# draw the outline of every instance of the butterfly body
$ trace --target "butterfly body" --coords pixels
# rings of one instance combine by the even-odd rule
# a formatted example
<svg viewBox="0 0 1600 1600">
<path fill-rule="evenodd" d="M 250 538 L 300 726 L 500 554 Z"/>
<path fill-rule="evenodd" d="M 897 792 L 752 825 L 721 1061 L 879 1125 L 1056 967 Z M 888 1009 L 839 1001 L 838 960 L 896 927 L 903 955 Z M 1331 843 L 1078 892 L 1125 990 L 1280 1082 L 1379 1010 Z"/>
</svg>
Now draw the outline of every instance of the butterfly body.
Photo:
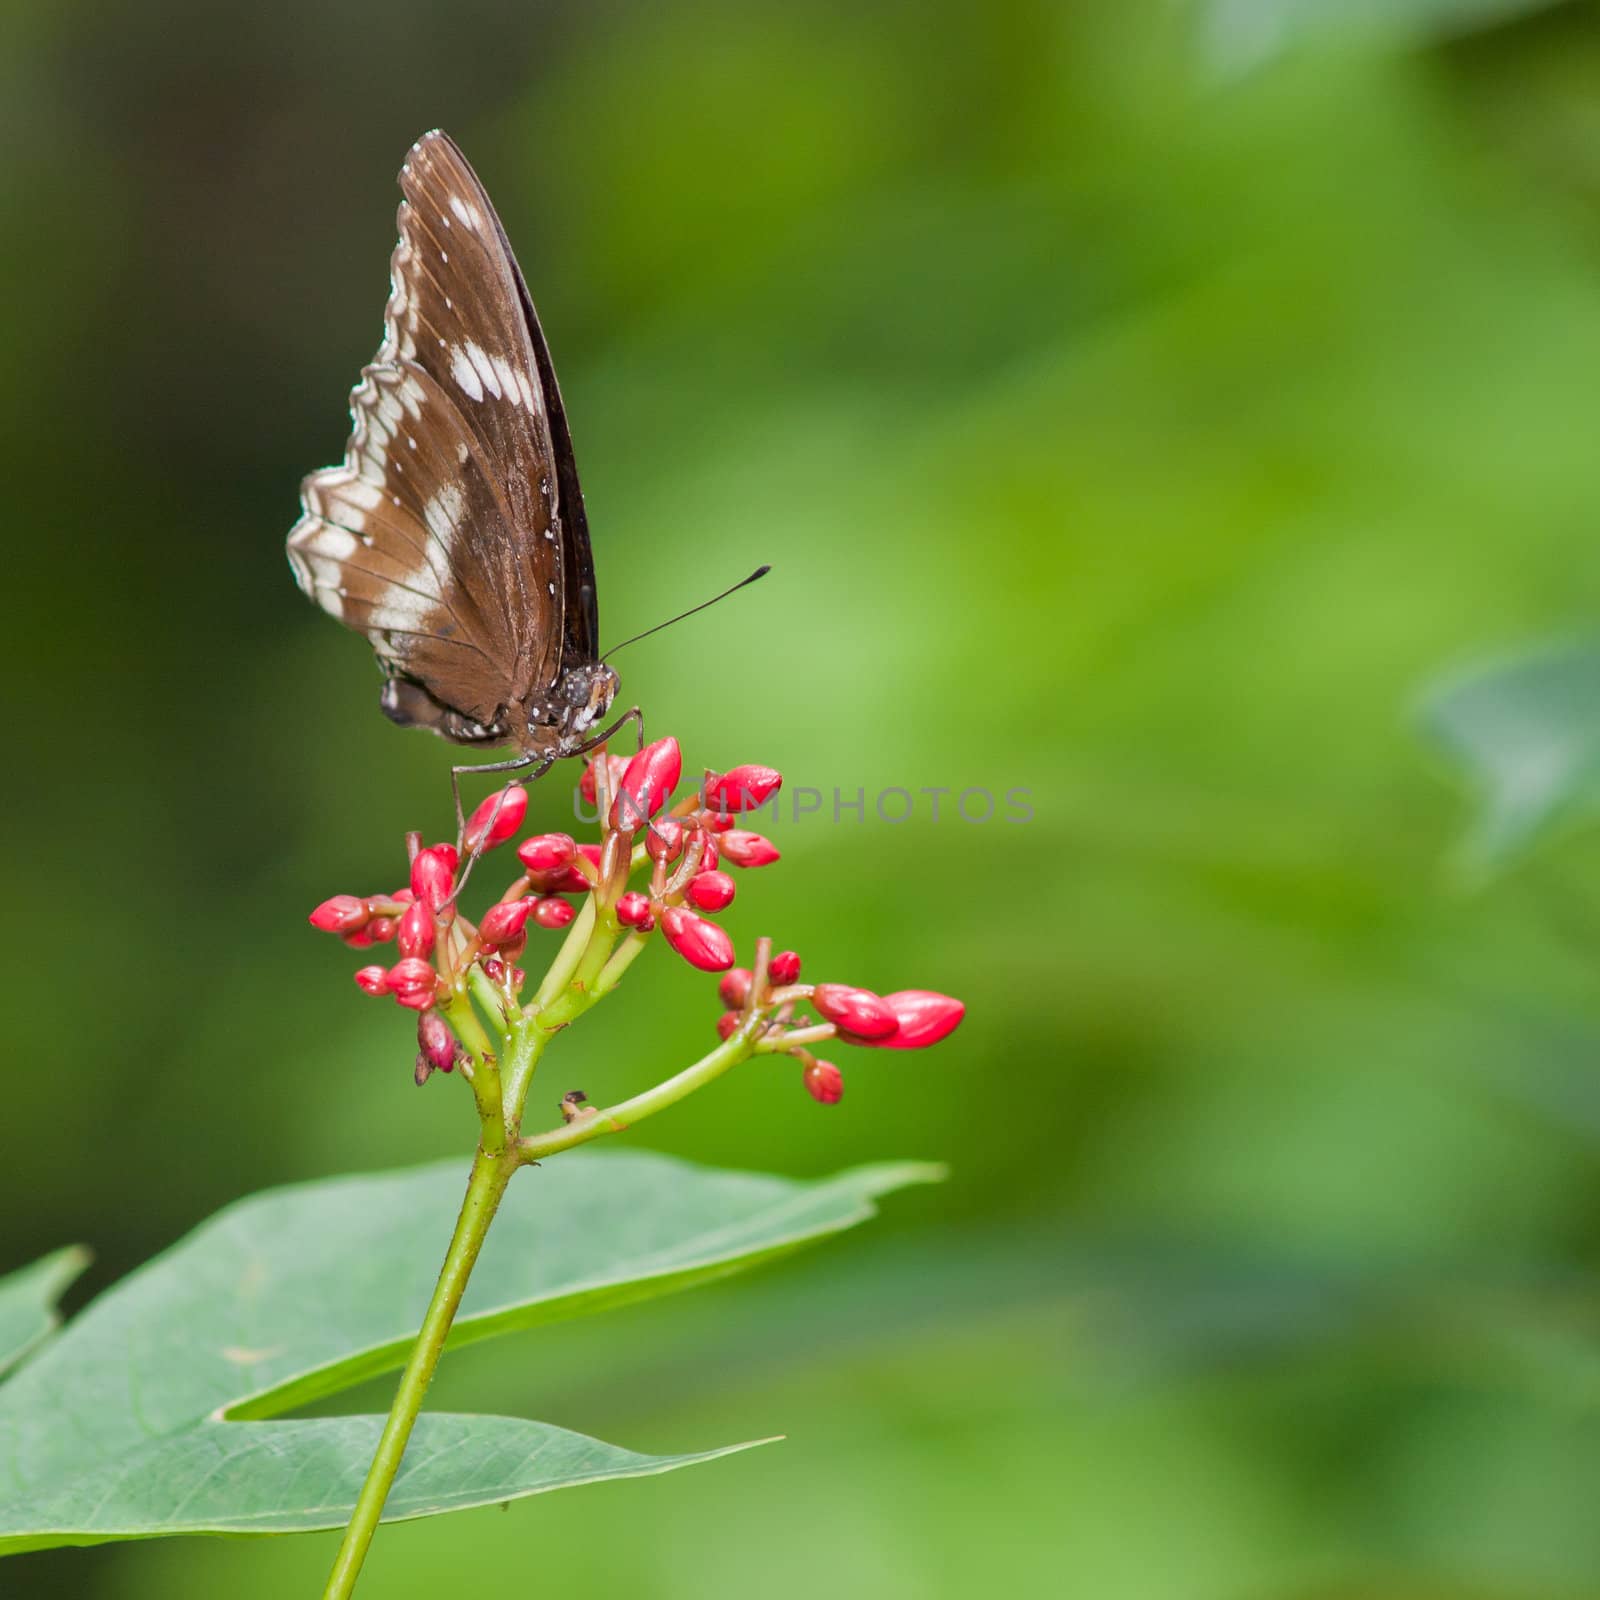
<svg viewBox="0 0 1600 1600">
<path fill-rule="evenodd" d="M 311 473 L 302 484 L 303 515 L 288 537 L 289 562 L 302 589 L 337 620 L 368 638 L 384 675 L 380 706 L 392 720 L 464 745 L 512 744 L 519 756 L 502 767 L 543 763 L 592 747 L 618 688 L 616 673 L 598 659 L 598 613 L 592 555 L 571 441 L 550 355 L 524 280 L 487 193 L 453 141 L 437 130 L 415 144 L 399 178 L 403 192 L 382 343 L 351 395 L 352 430 L 342 464 Z"/>
</svg>

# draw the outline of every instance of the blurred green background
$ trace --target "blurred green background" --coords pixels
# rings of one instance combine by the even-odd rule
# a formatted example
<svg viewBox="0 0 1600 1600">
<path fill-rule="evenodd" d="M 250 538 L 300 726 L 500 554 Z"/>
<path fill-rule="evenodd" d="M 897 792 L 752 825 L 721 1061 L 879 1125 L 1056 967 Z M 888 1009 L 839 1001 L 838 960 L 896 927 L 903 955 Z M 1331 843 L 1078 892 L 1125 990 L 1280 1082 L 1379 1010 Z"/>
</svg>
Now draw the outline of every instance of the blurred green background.
<svg viewBox="0 0 1600 1600">
<path fill-rule="evenodd" d="M 1600 594 L 1600 6 L 1468 3 L 678 4 L 288 0 L 269 8 L 6 1 L 0 48 L 0 459 L 6 470 L 7 1006 L 0 1270 L 79 1238 L 99 1252 L 78 1304 L 229 1199 L 271 1183 L 467 1152 L 472 1120 L 453 1082 L 412 1088 L 410 1019 L 362 1000 L 304 912 L 326 894 L 394 881 L 405 828 L 446 825 L 446 749 L 383 721 L 368 651 L 296 594 L 281 552 L 301 474 L 340 455 L 346 392 L 379 337 L 400 159 L 427 126 L 455 133 L 496 198 L 550 333 L 583 468 L 608 639 L 639 629 L 770 559 L 766 585 L 621 657 L 625 692 L 698 763 L 774 762 L 793 786 L 1030 789 L 1032 823 L 810 818 L 775 829 L 786 864 L 745 881 L 727 925 L 798 947 L 812 976 L 961 993 L 967 1024 L 928 1056 L 849 1055 L 844 1103 L 816 1108 L 788 1069 L 749 1070 L 640 1133 L 642 1142 L 711 1162 L 809 1174 L 884 1155 L 948 1159 L 950 1183 L 896 1197 L 859 1235 L 722 1287 L 467 1351 L 446 1365 L 434 1403 L 539 1416 L 642 1450 L 690 1449 L 782 1430 L 788 1443 L 712 1467 L 383 1531 L 361 1593 L 410 1600 L 488 1570 L 579 1598 L 1092 1596 L 1099 1600 L 1600 1596 L 1600 838 L 1578 836 L 1470 895 L 1448 869 L 1466 811 L 1407 728 L 1414 691 L 1437 667 L 1592 619 Z M 333 1536 L 265 1543 L 182 1541 L 25 1557 L 0 1564 L 0 1594 L 126 1600 L 315 1594 Z M 610 1096 L 701 1051 L 710 1035 L 713 985 L 657 954 L 550 1059 L 548 1091 Z M 535 801 L 556 827 L 568 813 L 553 781 Z"/>
</svg>

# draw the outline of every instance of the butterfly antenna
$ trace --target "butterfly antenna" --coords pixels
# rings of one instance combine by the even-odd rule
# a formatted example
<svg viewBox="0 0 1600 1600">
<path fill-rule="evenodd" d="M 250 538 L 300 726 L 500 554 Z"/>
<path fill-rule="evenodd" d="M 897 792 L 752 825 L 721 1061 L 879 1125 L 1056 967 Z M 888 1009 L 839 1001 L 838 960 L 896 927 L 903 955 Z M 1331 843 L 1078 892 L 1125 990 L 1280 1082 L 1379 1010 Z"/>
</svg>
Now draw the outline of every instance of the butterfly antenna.
<svg viewBox="0 0 1600 1600">
<path fill-rule="evenodd" d="M 771 565 L 764 564 L 742 580 L 719 594 L 610 648 L 600 659 L 604 661 L 611 655 L 623 648 L 677 623 L 723 600 L 767 575 L 771 570 Z"/>
</svg>

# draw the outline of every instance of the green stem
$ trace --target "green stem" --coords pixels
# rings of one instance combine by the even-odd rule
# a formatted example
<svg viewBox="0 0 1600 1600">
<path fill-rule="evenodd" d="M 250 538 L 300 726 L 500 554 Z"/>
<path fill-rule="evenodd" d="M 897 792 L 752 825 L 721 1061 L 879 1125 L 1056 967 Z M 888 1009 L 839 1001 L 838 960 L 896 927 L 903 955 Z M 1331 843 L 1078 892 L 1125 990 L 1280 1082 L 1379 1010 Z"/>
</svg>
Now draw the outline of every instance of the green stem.
<svg viewBox="0 0 1600 1600">
<path fill-rule="evenodd" d="M 440 1008 L 473 1059 L 473 1092 L 481 1124 L 483 1147 L 492 1155 L 500 1155 L 506 1146 L 501 1111 L 501 1090 L 499 1064 L 496 1054 L 473 1009 L 469 999 L 463 994 L 453 994 Z"/>
<path fill-rule="evenodd" d="M 730 1035 L 728 1040 L 681 1072 L 643 1092 L 606 1109 L 577 1117 L 573 1122 L 542 1134 L 520 1139 L 516 1148 L 522 1162 L 530 1163 L 604 1135 L 620 1132 L 686 1097 L 751 1056 L 755 1037 L 766 1020 L 757 1014 Z"/>
<path fill-rule="evenodd" d="M 587 896 L 563 943 L 562 947 L 543 980 L 533 1002 L 533 1009 L 540 1010 L 552 1002 L 567 986 L 588 944 L 594 928 L 595 914 L 595 900 L 592 894 Z"/>
<path fill-rule="evenodd" d="M 633 961 L 641 953 L 648 943 L 648 935 L 634 931 L 629 933 L 609 956 L 593 985 L 592 997 L 597 1000 L 614 988 Z"/>
<path fill-rule="evenodd" d="M 514 1025 L 508 1037 L 508 1047 L 502 1074 L 503 1120 L 506 1138 L 515 1139 L 519 1130 L 529 1084 L 543 1052 L 556 1030 L 543 1027 L 537 1020 L 523 1019 Z"/>
<path fill-rule="evenodd" d="M 436 1368 L 473 1267 L 516 1163 L 478 1150 L 459 1218 L 420 1332 L 409 1357 L 374 1456 L 324 1592 L 323 1600 L 347 1600 L 351 1596 L 425 1395 Z"/>
</svg>

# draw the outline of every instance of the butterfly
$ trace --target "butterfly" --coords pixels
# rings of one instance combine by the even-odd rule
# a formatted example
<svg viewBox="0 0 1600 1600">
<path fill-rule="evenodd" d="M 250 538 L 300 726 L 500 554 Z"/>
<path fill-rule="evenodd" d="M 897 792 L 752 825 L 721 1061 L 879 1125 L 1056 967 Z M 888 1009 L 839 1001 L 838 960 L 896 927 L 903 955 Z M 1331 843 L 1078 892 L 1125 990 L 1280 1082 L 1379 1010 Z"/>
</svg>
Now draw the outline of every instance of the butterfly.
<svg viewBox="0 0 1600 1600">
<path fill-rule="evenodd" d="M 402 194 L 382 343 L 350 395 L 352 429 L 342 464 L 310 473 L 302 483 L 302 515 L 287 538 L 288 557 L 299 587 L 328 613 L 369 640 L 384 675 L 380 706 L 391 720 L 466 746 L 515 745 L 515 758 L 455 772 L 538 768 L 597 747 L 631 719 L 643 738 L 638 709 L 598 732 L 618 690 L 618 674 L 598 657 L 598 608 L 591 546 L 567 422 L 546 340 L 506 234 L 482 184 L 454 141 L 437 129 L 414 144 L 398 178 Z"/>
</svg>

